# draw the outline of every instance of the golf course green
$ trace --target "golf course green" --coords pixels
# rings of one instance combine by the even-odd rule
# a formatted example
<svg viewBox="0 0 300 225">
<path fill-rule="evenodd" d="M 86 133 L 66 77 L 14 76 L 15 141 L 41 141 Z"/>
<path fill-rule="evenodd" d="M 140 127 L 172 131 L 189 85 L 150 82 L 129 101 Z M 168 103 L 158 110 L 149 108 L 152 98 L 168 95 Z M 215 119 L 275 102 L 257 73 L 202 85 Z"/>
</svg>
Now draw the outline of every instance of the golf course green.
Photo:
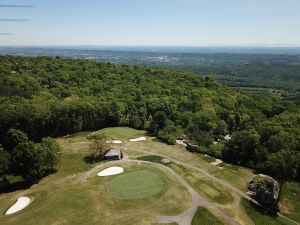
<svg viewBox="0 0 300 225">
<path fill-rule="evenodd" d="M 127 199 L 142 198 L 152 196 L 158 194 L 162 192 L 164 188 L 164 183 L 158 174 L 153 172 L 149 170 L 139 170 L 127 173 L 118 176 L 112 179 L 110 183 L 110 189 L 112 196 L 118 199 Z"/>
</svg>

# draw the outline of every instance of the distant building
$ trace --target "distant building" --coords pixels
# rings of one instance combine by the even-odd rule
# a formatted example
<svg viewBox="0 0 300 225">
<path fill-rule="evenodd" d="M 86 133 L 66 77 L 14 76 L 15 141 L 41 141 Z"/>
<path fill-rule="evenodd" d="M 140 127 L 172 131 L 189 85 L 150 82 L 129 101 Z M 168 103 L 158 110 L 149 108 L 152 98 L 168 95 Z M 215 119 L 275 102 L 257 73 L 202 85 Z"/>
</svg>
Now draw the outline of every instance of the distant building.
<svg viewBox="0 0 300 225">
<path fill-rule="evenodd" d="M 108 160 L 119 160 L 123 158 L 123 154 L 121 150 L 119 149 L 112 149 L 108 151 L 105 155 L 105 159 Z"/>
</svg>

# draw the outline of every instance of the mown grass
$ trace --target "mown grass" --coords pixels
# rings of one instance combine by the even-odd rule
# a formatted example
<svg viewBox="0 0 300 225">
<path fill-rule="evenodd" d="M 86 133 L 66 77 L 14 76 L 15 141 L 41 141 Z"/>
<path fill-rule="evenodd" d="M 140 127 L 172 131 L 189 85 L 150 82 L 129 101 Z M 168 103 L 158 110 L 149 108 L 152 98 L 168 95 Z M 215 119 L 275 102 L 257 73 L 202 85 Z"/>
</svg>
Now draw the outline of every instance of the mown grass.
<svg viewBox="0 0 300 225">
<path fill-rule="evenodd" d="M 115 139 L 128 140 L 133 138 L 137 138 L 145 134 L 145 132 L 143 131 L 138 131 L 138 130 L 126 127 L 114 127 L 110 128 L 105 128 L 97 132 L 101 133 L 105 133 L 110 139 Z"/>
<path fill-rule="evenodd" d="M 199 207 L 196 212 L 194 216 L 192 221 L 192 225 L 224 225 L 221 221 L 212 214 L 205 208 L 203 207 Z"/>
<path fill-rule="evenodd" d="M 213 202 L 221 204 L 230 204 L 234 202 L 234 199 L 229 191 L 228 191 L 220 185 L 217 184 L 213 181 L 197 174 L 189 170 L 179 166 L 178 165 L 173 163 L 169 166 L 182 176 L 204 197 L 212 201 Z"/>
<path fill-rule="evenodd" d="M 157 174 L 161 174 L 166 183 L 166 190 L 157 195 L 150 197 L 127 200 L 118 199 L 113 197 L 109 190 L 109 184 L 113 177 L 99 179 L 99 177 L 93 176 L 83 183 L 78 183 L 77 180 L 81 173 L 89 170 L 95 166 L 84 162 L 83 158 L 89 153 L 89 142 L 85 137 L 91 132 L 86 132 L 57 139 L 63 150 L 58 172 L 49 176 L 27 189 L 0 195 L 0 224 L 10 225 L 17 224 L 27 225 L 36 224 L 70 224 L 135 225 L 157 224 L 155 215 L 179 215 L 188 208 L 191 201 L 190 194 L 167 172 L 150 165 L 138 164 L 122 165 L 127 172 L 145 169 L 152 169 Z M 146 154 L 140 151 L 163 154 L 206 170 L 213 173 L 220 178 L 243 190 L 243 184 L 252 173 L 250 169 L 224 164 L 223 170 L 211 165 L 198 155 L 187 152 L 183 146 L 170 146 L 160 142 L 152 141 L 152 138 L 147 137 L 147 141 L 139 142 L 128 142 L 130 138 L 145 136 L 143 132 L 128 128 L 108 128 L 100 131 L 107 133 L 109 138 L 123 140 L 123 144 L 117 145 L 128 155 L 135 158 Z M 202 174 L 175 164 L 170 164 L 175 171 L 182 176 L 201 194 L 241 224 L 254 224 L 245 211 L 240 203 L 240 197 L 223 186 Z M 298 192 L 294 192 L 299 189 L 298 182 L 296 186 L 288 185 L 283 189 L 280 203 L 290 206 L 289 211 L 296 213 L 299 209 Z M 25 209 L 19 213 L 8 217 L 2 214 L 21 196 L 34 196 L 34 201 Z"/>
<path fill-rule="evenodd" d="M 232 185 L 243 191 L 247 192 L 247 186 L 250 176 L 246 176 L 242 175 L 242 173 L 228 169 L 224 168 L 218 168 L 218 169 L 210 173 L 216 177 L 226 181 Z"/>
<path fill-rule="evenodd" d="M 203 157 L 202 155 L 202 159 L 204 159 L 207 163 L 211 163 L 215 161 L 215 158 L 213 157 L 208 156 L 204 155 Z"/>
<path fill-rule="evenodd" d="M 163 157 L 154 155 L 148 155 L 150 156 L 145 156 L 137 157 L 138 160 L 148 161 L 156 163 L 162 164 Z"/>
<path fill-rule="evenodd" d="M 160 194 L 164 189 L 166 185 L 164 181 L 166 179 L 158 174 L 148 169 L 146 170 L 144 169 L 122 174 L 114 178 L 110 181 L 109 188 L 110 192 L 112 196 L 118 199 L 128 199 L 143 198 L 151 196 Z"/>
<path fill-rule="evenodd" d="M 203 154 L 199 154 L 191 153 L 186 150 L 184 146 L 178 145 L 167 145 L 161 142 L 158 142 L 149 138 L 144 142 L 131 142 L 125 143 L 119 146 L 123 146 L 128 154 L 132 151 L 141 150 L 153 154 L 162 154 L 180 161 L 188 163 L 191 165 L 198 167 L 207 171 L 224 180 L 231 184 L 237 188 L 243 191 L 247 191 L 247 183 L 248 179 L 252 177 L 253 173 L 250 169 L 238 166 L 222 163 L 221 167 L 225 166 L 223 170 L 215 166 L 209 164 L 214 161 L 214 157 L 207 157 Z"/>
<path fill-rule="evenodd" d="M 236 165 L 229 164 L 222 162 L 222 163 L 209 170 L 210 173 L 216 177 L 225 181 L 229 183 L 239 189 L 245 192 L 247 191 L 247 187 L 248 181 L 254 174 L 252 170 L 251 169 Z"/>
<path fill-rule="evenodd" d="M 241 202 L 242 206 L 245 210 L 255 225 L 294 225 L 294 223 L 292 223 L 283 218 L 281 218 L 273 214 L 272 214 L 258 206 L 245 199 L 242 199 Z"/>
<path fill-rule="evenodd" d="M 287 182 L 282 185 L 282 186 L 279 203 L 278 205 L 281 212 L 283 214 L 290 218 L 295 220 L 300 223 L 300 183 L 294 182 Z"/>
<path fill-rule="evenodd" d="M 79 180 L 83 172 L 87 171 L 95 166 L 84 162 L 83 158 L 89 153 L 89 143 L 85 137 L 90 133 L 79 133 L 81 134 L 64 137 L 57 139 L 62 148 L 62 154 L 59 164 L 57 173 L 49 175 L 36 184 L 27 189 L 8 193 L 0 194 L 0 224 L 11 225 L 21 225 L 41 224 L 45 225 L 60 224 L 95 224 L 108 225 L 117 224 L 140 225 L 157 224 L 156 219 L 156 215 L 177 215 L 182 213 L 188 208 L 191 201 L 191 197 L 187 190 L 172 176 L 168 172 L 151 165 L 125 163 L 122 165 L 127 173 L 142 170 L 149 170 L 158 175 L 165 185 L 163 186 L 164 190 L 157 194 L 143 198 L 124 200 L 115 198 L 110 191 L 109 185 L 114 176 L 102 178 L 96 176 L 96 172 L 84 182 Z M 34 197 L 34 201 L 26 208 L 20 212 L 10 216 L 4 216 L 7 209 L 21 196 L 30 196 Z M 124 127 L 119 129 L 113 128 L 115 134 L 121 135 L 124 131 Z M 139 131 L 135 131 L 134 137 L 138 137 Z M 115 162 L 117 166 L 120 162 Z"/>
<path fill-rule="evenodd" d="M 224 211 L 235 220 L 241 224 L 245 224 L 254 225 L 250 219 L 246 213 L 243 209 L 240 204 L 240 196 L 231 191 L 225 187 L 217 183 L 213 180 L 200 173 L 194 171 L 179 165 L 173 163 L 169 165 L 170 167 L 187 180 L 188 183 L 201 195 Z"/>
</svg>

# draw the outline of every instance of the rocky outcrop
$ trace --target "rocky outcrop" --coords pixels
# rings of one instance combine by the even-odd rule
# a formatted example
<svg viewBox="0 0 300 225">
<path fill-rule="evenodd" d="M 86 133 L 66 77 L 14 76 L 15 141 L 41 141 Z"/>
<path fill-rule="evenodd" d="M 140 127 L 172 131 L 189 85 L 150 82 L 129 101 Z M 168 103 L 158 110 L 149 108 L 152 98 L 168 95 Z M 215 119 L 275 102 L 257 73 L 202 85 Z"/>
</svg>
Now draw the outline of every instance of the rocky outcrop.
<svg viewBox="0 0 300 225">
<path fill-rule="evenodd" d="M 280 190 L 278 182 L 274 179 L 272 177 L 261 174 L 254 176 L 249 180 L 248 185 L 248 190 L 249 190 L 248 194 L 256 200 L 263 205 L 271 207 L 275 205 L 279 197 L 279 192 Z"/>
<path fill-rule="evenodd" d="M 186 150 L 188 150 L 190 152 L 197 152 L 198 150 L 198 145 L 193 144 L 186 142 L 185 141 L 186 145 Z"/>
</svg>

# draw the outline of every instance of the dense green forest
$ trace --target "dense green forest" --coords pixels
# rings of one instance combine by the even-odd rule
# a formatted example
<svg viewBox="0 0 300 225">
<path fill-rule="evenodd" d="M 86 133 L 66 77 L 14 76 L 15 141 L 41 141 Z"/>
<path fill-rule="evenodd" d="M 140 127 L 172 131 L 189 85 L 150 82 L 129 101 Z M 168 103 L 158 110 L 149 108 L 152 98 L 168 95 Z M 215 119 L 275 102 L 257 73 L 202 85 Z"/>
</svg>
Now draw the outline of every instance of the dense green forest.
<svg viewBox="0 0 300 225">
<path fill-rule="evenodd" d="M 244 165 L 272 175 L 283 181 L 299 179 L 300 175 L 300 107 L 296 101 L 283 100 L 278 97 L 253 97 L 237 91 L 221 84 L 210 77 L 198 76 L 186 72 L 143 66 L 120 65 L 89 60 L 52 58 L 53 57 L 32 57 L 0 56 L 0 142 L 4 148 L 0 150 L 0 174 L 2 178 L 12 173 L 20 176 L 26 169 L 31 170 L 24 162 L 33 162 L 35 170 L 31 172 L 37 179 L 54 170 L 59 148 L 51 138 L 78 132 L 114 126 L 127 126 L 145 130 L 170 144 L 174 144 L 177 137 L 183 137 L 189 139 L 199 145 L 199 151 L 221 158 L 229 162 Z M 230 134 L 233 138 L 229 141 L 223 140 L 225 134 Z M 223 139 L 217 144 L 213 143 L 216 139 Z"/>
<path fill-rule="evenodd" d="M 213 66 L 183 66 L 179 69 L 184 69 L 192 71 L 197 74 L 208 75 L 213 75 L 218 80 L 223 83 L 233 87 L 250 87 L 269 88 L 287 90 L 292 94 L 294 90 L 294 92 L 300 92 L 300 65 L 268 64 L 248 64 L 244 65 L 235 65 Z M 289 95 L 285 96 L 289 98 Z"/>
<path fill-rule="evenodd" d="M 104 62 L 110 62 L 119 64 L 142 65 L 146 65 L 164 67 L 180 70 L 190 71 L 198 75 L 203 76 L 211 75 L 220 82 L 232 87 L 242 87 L 256 94 L 265 95 L 278 95 L 288 99 L 300 99 L 300 52 L 298 48 L 251 48 L 247 49 L 243 48 L 182 48 L 147 48 L 143 49 L 135 48 L 106 50 L 102 49 L 77 48 L 10 48 L 0 47 L 0 54 L 18 55 L 21 54 L 32 56 L 60 56 L 66 58 L 77 58 L 98 60 Z"/>
</svg>

